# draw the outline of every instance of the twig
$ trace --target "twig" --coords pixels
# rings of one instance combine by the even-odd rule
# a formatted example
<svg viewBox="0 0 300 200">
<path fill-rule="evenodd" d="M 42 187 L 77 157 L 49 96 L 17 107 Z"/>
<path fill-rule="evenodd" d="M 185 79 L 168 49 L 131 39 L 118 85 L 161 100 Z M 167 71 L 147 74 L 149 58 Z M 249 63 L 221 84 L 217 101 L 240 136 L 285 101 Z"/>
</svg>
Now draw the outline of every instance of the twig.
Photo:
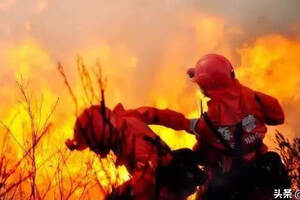
<svg viewBox="0 0 300 200">
<path fill-rule="evenodd" d="M 77 117 L 78 113 L 78 101 L 76 97 L 68 80 L 63 67 L 59 61 L 57 68 L 62 77 L 63 77 L 64 81 L 65 84 L 68 89 L 70 95 L 74 103 L 75 107 L 75 114 Z"/>
</svg>

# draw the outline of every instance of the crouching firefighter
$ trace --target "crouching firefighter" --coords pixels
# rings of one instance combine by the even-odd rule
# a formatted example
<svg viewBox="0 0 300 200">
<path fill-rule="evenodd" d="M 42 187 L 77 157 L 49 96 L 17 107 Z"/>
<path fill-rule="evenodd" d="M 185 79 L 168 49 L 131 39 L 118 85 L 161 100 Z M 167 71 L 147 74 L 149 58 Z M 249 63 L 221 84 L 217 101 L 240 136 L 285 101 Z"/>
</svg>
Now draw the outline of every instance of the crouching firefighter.
<svg viewBox="0 0 300 200">
<path fill-rule="evenodd" d="M 117 165 L 125 165 L 132 178 L 114 190 L 106 199 L 109 200 L 182 200 L 194 192 L 197 186 L 203 183 L 207 177 L 206 173 L 199 169 L 192 150 L 183 149 L 172 152 L 168 146 L 148 127 L 148 124 L 158 124 L 167 126 L 176 130 L 180 127 L 190 127 L 182 114 L 169 110 L 160 110 L 148 107 L 144 107 L 134 110 L 125 110 L 120 103 L 112 110 L 105 107 L 104 100 L 101 105 L 96 105 L 86 109 L 77 119 L 74 130 L 74 138 L 65 142 L 70 150 L 82 150 L 88 148 L 98 154 L 102 157 L 106 157 L 110 150 L 114 152 L 117 158 Z"/>
<path fill-rule="evenodd" d="M 217 199 L 260 199 L 248 196 L 250 191 L 255 193 L 254 188 L 264 190 L 264 187 L 274 187 L 271 185 L 258 184 L 263 188 L 256 188 L 257 180 L 261 183 L 269 181 L 257 179 L 257 174 L 263 170 L 259 169 L 265 167 L 260 163 L 271 163 L 269 167 L 270 174 L 277 174 L 279 183 L 273 182 L 278 188 L 281 183 L 288 187 L 287 176 L 283 165 L 278 155 L 275 152 L 269 153 L 267 148 L 263 141 L 267 129 L 266 125 L 278 125 L 284 123 L 284 113 L 278 101 L 272 97 L 244 86 L 236 79 L 232 65 L 226 58 L 220 55 L 212 54 L 207 54 L 199 60 L 194 68 L 190 68 L 187 73 L 194 83 L 197 83 L 204 95 L 210 98 L 207 112 L 203 113 L 199 119 L 191 120 L 191 131 L 197 136 L 197 143 L 194 147 L 194 151 L 198 154 L 204 165 L 209 166 L 209 178 L 207 191 L 203 198 L 208 200 Z M 265 162 L 268 158 L 271 162 Z M 285 181 L 281 182 L 283 176 Z M 271 188 L 270 192 L 275 192 Z M 270 176 L 264 178 L 267 180 Z"/>
</svg>

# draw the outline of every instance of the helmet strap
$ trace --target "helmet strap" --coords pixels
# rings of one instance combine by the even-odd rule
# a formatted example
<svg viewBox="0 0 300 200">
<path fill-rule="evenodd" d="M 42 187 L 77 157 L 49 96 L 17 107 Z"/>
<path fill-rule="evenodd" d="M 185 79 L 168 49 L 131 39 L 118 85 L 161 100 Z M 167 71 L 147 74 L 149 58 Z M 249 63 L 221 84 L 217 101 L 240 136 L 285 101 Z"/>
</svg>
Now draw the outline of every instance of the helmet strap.
<svg viewBox="0 0 300 200">
<path fill-rule="evenodd" d="M 230 73 L 232 78 L 234 79 L 235 77 L 235 73 L 233 69 L 230 71 Z"/>
</svg>

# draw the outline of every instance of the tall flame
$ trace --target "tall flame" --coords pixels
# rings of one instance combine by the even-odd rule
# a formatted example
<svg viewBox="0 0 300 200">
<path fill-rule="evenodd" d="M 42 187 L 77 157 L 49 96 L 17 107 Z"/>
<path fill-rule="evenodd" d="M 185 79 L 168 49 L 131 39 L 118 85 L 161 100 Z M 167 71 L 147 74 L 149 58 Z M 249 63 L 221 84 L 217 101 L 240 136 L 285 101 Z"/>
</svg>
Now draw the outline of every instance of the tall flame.
<svg viewBox="0 0 300 200">
<path fill-rule="evenodd" d="M 195 85 L 189 81 L 185 73 L 189 65 L 193 65 L 201 54 L 209 52 L 217 52 L 225 55 L 236 63 L 239 58 L 241 62 L 236 68 L 238 78 L 244 84 L 252 88 L 269 94 L 278 98 L 282 104 L 287 117 L 287 123 L 278 129 L 291 137 L 296 136 L 299 128 L 297 127 L 300 101 L 300 88 L 299 84 L 300 70 L 300 59 L 298 55 L 300 51 L 300 42 L 282 35 L 271 34 L 247 40 L 244 45 L 237 46 L 232 44 L 233 38 L 241 36 L 245 37 L 243 30 L 227 23 L 225 19 L 207 14 L 198 15 L 191 12 L 180 19 L 185 29 L 169 39 L 162 55 L 147 55 L 147 45 L 143 53 L 136 51 L 135 46 L 120 42 L 90 38 L 82 45 L 73 50 L 66 52 L 59 48 L 59 54 L 65 55 L 66 72 L 81 104 L 85 101 L 79 78 L 76 74 L 76 53 L 81 54 L 91 73 L 99 60 L 108 79 L 107 96 L 107 106 L 112 107 L 121 101 L 128 108 L 149 105 L 164 109 L 170 108 L 183 113 L 190 118 L 197 118 L 200 114 L 200 99 L 204 105 L 207 100 Z M 1 63 L 0 73 L 0 111 L 1 120 L 5 126 L 1 129 L 0 144 L 5 150 L 5 156 L 9 164 L 7 168 L 12 170 L 15 165 L 24 155 L 26 148 L 30 147 L 32 131 L 30 125 L 30 117 L 26 109 L 26 103 L 18 91 L 15 81 L 21 79 L 31 95 L 32 108 L 36 117 L 34 121 L 37 130 L 41 130 L 58 98 L 59 102 L 49 120 L 53 125 L 47 134 L 43 136 L 36 148 L 36 173 L 37 195 L 45 195 L 45 199 L 53 199 L 61 197 L 75 199 L 82 198 L 87 199 L 98 198 L 111 190 L 111 184 L 118 185 L 131 178 L 124 167 L 117 168 L 113 165 L 115 157 L 111 153 L 108 158 L 99 160 L 95 155 L 87 150 L 83 152 L 68 152 L 64 145 L 64 141 L 73 136 L 73 125 L 75 120 L 74 107 L 61 78 L 56 70 L 57 52 L 50 51 L 40 38 L 31 36 L 18 42 L 12 41 L 5 41 L 6 51 L 0 50 Z M 153 126 L 152 129 L 159 135 L 174 149 L 185 147 L 192 148 L 196 141 L 194 137 L 184 132 L 177 132 L 163 127 Z M 31 159 L 28 155 L 23 163 L 17 167 L 15 174 L 8 179 L 4 189 L 31 173 Z M 23 192 L 16 195 L 20 199 L 30 196 L 31 186 L 30 179 L 26 179 L 17 190 Z M 273 149 L 272 134 L 275 130 L 270 128 L 265 141 Z M 36 7 L 35 12 L 41 12 L 48 6 L 44 1 Z M 0 4 L 0 10 L 10 6 L 15 1 L 8 1 Z M 30 31 L 31 23 L 26 23 L 26 30 Z M 4 192 L 0 186 L 0 195 Z M 30 80 L 27 88 L 26 80 Z M 13 195 L 14 189 L 8 195 Z"/>
</svg>

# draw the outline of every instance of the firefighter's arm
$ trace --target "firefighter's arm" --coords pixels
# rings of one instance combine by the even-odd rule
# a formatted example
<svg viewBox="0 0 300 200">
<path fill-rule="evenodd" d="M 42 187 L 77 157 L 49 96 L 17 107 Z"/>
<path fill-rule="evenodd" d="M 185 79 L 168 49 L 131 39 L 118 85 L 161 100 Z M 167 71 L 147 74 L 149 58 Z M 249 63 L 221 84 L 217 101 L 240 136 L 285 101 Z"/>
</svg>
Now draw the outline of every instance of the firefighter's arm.
<svg viewBox="0 0 300 200">
<path fill-rule="evenodd" d="M 206 127 L 204 121 L 202 117 L 194 119 L 188 119 L 182 114 L 178 112 L 169 109 L 165 109 L 163 110 L 152 107 L 142 107 L 135 110 L 139 113 L 139 114 L 141 118 L 145 123 L 150 124 L 160 125 L 177 130 L 184 130 L 189 133 L 198 136 L 204 131 L 205 132 L 206 131 Z M 209 101 L 207 105 L 208 105 L 208 108 L 207 115 L 210 116 L 211 120 L 215 121 L 218 118 L 219 108 L 215 102 Z"/>
<path fill-rule="evenodd" d="M 191 129 L 190 128 L 190 123 L 192 123 L 193 122 L 186 118 L 183 114 L 169 109 L 163 109 L 163 110 L 151 107 L 142 107 L 135 110 L 140 114 L 142 120 L 147 124 L 159 125 L 174 129 L 175 130 L 184 130 L 190 133 L 192 133 Z"/>
<path fill-rule="evenodd" d="M 271 125 L 278 125 L 284 123 L 285 116 L 281 106 L 280 105 L 277 99 L 268 95 L 258 92 L 256 92 L 256 97 L 261 106 L 264 113 L 265 119 L 266 124 Z"/>
</svg>

